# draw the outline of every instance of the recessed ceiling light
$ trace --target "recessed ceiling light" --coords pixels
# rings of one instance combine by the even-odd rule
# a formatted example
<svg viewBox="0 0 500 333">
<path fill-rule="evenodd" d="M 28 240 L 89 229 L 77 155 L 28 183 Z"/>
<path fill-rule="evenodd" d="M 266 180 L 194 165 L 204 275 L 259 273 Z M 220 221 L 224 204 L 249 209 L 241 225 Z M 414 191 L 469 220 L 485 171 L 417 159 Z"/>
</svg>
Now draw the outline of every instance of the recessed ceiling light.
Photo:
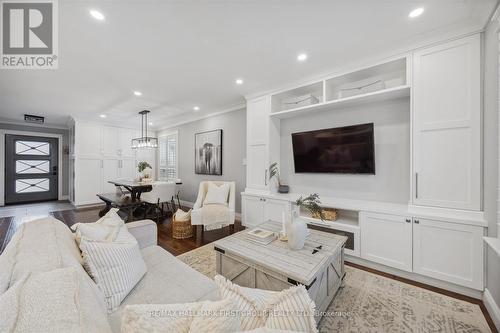
<svg viewBox="0 0 500 333">
<path fill-rule="evenodd" d="M 94 18 L 101 21 L 105 19 L 105 16 L 100 12 L 96 10 L 90 10 L 90 15 Z"/>
<path fill-rule="evenodd" d="M 244 79 L 236 79 L 236 81 L 235 81 L 237 85 L 242 85 L 244 81 L 242 80 Z"/>
<path fill-rule="evenodd" d="M 133 92 L 135 96 L 141 96 L 142 94 L 143 93 L 139 91 L 135 91 Z"/>
<path fill-rule="evenodd" d="M 194 106 L 193 109 L 195 111 L 199 111 L 200 109 L 200 107 L 198 106 Z"/>
<path fill-rule="evenodd" d="M 104 114 L 101 114 L 100 117 L 101 118 L 105 118 L 108 117 Z"/>
<path fill-rule="evenodd" d="M 297 60 L 302 62 L 306 60 L 308 56 L 306 55 L 308 54 L 302 53 L 297 56 Z"/>
<path fill-rule="evenodd" d="M 420 8 L 417 8 L 411 11 L 408 16 L 411 18 L 415 18 L 419 16 L 424 12 L 424 8 L 422 7 L 418 7 Z"/>
</svg>

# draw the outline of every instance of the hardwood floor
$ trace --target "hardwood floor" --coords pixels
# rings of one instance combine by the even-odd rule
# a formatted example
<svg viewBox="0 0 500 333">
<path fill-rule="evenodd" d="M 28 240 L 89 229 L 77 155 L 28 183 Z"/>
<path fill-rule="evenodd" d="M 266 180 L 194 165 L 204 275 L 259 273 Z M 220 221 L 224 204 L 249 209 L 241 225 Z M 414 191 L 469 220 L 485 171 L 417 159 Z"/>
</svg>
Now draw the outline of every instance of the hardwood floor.
<svg viewBox="0 0 500 333">
<path fill-rule="evenodd" d="M 77 222 L 86 223 L 95 222 L 98 218 L 98 212 L 103 207 L 92 207 L 94 208 L 75 209 L 51 212 L 50 213 L 9 217 L 0 217 L 0 254 L 14 233 L 21 224 L 31 220 L 49 215 L 53 216 L 63 222 L 69 227 Z M 202 238 L 198 243 L 195 236 L 184 240 L 178 240 L 172 238 L 170 218 L 166 218 L 158 223 L 158 245 L 166 250 L 176 256 L 232 234 L 230 228 L 228 227 L 217 230 L 205 231 Z M 492 332 L 498 332 L 482 301 L 478 299 L 476 299 L 435 287 L 410 280 L 352 263 L 346 261 L 347 265 L 409 284 L 429 290 L 478 305 L 481 309 Z M 240 221 L 235 221 L 234 233 L 244 229 Z"/>
</svg>

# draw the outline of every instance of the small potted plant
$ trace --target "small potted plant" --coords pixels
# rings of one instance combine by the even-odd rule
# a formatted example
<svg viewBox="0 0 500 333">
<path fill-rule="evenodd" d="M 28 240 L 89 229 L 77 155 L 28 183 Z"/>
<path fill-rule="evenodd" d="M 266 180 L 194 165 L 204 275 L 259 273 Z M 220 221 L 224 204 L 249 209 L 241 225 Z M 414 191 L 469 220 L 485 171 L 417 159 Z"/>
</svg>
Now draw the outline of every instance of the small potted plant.
<svg viewBox="0 0 500 333">
<path fill-rule="evenodd" d="M 151 165 L 147 162 L 143 161 L 138 163 L 138 171 L 141 175 L 141 181 L 148 180 L 150 180 L 151 176 L 151 172 L 152 170 Z"/>
<path fill-rule="evenodd" d="M 281 193 L 288 193 L 289 191 L 289 187 L 288 185 L 284 185 L 281 181 L 278 164 L 276 161 L 269 166 L 269 179 L 270 181 L 273 177 L 276 179 L 278 186 L 278 192 Z"/>
<path fill-rule="evenodd" d="M 302 207 L 310 211 L 313 216 L 317 216 L 323 221 L 325 217 L 324 216 L 324 212 L 322 207 L 320 206 L 321 202 L 319 199 L 319 194 L 315 193 L 303 198 L 302 196 L 298 199 L 297 199 L 295 203 L 299 208 Z"/>
</svg>

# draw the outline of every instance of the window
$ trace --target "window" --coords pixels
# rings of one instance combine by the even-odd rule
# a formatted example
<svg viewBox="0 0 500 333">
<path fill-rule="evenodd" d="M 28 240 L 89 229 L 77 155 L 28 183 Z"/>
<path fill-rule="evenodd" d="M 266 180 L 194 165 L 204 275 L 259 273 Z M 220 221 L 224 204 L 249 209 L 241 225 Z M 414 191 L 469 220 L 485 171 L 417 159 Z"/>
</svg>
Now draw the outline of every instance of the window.
<svg viewBox="0 0 500 333">
<path fill-rule="evenodd" d="M 158 137 L 159 138 L 159 179 L 164 180 L 174 179 L 178 178 L 178 171 L 177 173 L 178 166 L 177 153 L 178 151 L 177 146 L 178 136 L 177 132 Z"/>
</svg>

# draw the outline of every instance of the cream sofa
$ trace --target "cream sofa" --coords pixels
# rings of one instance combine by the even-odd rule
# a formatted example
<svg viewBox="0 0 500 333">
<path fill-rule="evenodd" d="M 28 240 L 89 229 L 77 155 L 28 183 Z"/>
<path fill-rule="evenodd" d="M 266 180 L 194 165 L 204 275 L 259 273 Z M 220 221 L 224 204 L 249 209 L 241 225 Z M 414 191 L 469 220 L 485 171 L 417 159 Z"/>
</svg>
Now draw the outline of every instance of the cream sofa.
<svg viewBox="0 0 500 333">
<path fill-rule="evenodd" d="M 137 240 L 147 267 L 147 273 L 124 300 L 117 311 L 107 316 L 109 325 L 103 332 L 108 331 L 119 332 L 122 309 L 128 304 L 164 304 L 192 302 L 202 300 L 220 300 L 215 283 L 210 279 L 185 264 L 157 245 L 157 226 L 153 221 L 147 220 L 127 223 L 128 229 Z M 82 267 L 82 258 L 73 234 L 67 226 L 55 218 L 49 217 L 22 224 L 0 257 L 0 295 L 6 291 L 10 286 L 27 273 L 48 272 L 58 268 L 75 267 L 81 279 L 87 286 L 87 290 L 93 290 L 80 297 L 95 297 L 99 304 L 104 304 L 104 295 Z M 92 318 L 92 311 L 106 311 L 102 309 L 81 309 L 87 313 L 81 317 Z"/>
</svg>

